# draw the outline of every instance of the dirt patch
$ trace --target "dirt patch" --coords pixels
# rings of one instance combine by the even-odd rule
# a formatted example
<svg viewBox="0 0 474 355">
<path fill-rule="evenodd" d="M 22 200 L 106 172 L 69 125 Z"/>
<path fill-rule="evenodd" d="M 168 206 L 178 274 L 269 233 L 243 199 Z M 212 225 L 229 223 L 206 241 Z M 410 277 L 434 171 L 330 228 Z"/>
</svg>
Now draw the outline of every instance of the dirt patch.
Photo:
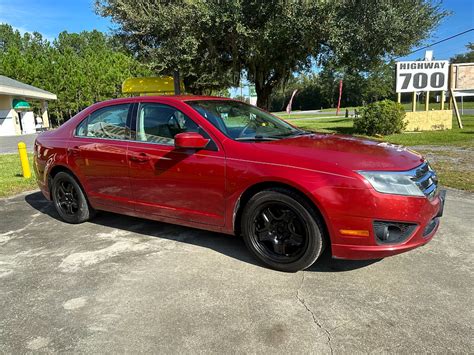
<svg viewBox="0 0 474 355">
<path fill-rule="evenodd" d="M 419 145 L 410 147 L 410 149 L 417 151 L 425 156 L 436 171 L 442 185 L 474 192 L 474 148 L 468 147 L 442 146 Z"/>
<path fill-rule="evenodd" d="M 415 146 L 409 147 L 412 149 L 424 155 L 432 164 L 440 163 L 448 163 L 453 164 L 456 170 L 461 171 L 465 171 L 474 172 L 474 148 L 465 147 L 445 146 L 437 146 L 421 145 L 419 146 Z"/>
</svg>

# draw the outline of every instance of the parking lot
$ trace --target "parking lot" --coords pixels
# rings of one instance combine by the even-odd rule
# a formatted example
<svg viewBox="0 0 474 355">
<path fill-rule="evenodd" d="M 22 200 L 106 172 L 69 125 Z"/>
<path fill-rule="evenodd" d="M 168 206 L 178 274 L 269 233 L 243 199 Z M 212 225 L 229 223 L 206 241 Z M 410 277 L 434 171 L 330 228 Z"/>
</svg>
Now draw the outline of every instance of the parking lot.
<svg viewBox="0 0 474 355">
<path fill-rule="evenodd" d="M 38 134 L 25 134 L 27 135 L 9 136 L 4 136 L 0 138 L 0 154 L 11 153 L 18 153 L 18 143 L 21 141 L 25 143 L 27 147 L 28 152 L 33 152 L 34 146 L 34 142 Z"/>
<path fill-rule="evenodd" d="M 290 274 L 273 271 L 261 266 L 251 258 L 240 239 L 214 233 L 106 213 L 101 214 L 91 222 L 80 225 L 69 225 L 59 221 L 51 203 L 45 201 L 39 192 L 31 192 L 0 201 L 0 353 L 22 353 L 30 351 L 102 353 L 129 352 L 191 353 L 202 352 L 225 353 L 247 352 L 298 353 L 408 352 L 473 353 L 474 255 L 474 194 L 450 190 L 441 227 L 434 240 L 422 248 L 397 256 L 377 261 L 334 261 L 326 255 L 307 271 Z"/>
</svg>

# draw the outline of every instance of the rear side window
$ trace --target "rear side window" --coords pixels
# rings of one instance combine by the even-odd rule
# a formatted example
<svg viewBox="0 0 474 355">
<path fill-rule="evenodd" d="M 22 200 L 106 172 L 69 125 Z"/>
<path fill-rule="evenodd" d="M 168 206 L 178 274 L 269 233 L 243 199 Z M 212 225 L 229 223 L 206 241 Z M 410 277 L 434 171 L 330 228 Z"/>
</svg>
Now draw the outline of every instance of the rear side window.
<svg viewBox="0 0 474 355">
<path fill-rule="evenodd" d="M 122 140 L 129 139 L 129 133 L 126 125 L 130 104 L 123 104 L 119 105 L 115 105 L 102 108 L 96 111 L 91 114 L 76 127 L 76 136 L 115 139 Z"/>
</svg>

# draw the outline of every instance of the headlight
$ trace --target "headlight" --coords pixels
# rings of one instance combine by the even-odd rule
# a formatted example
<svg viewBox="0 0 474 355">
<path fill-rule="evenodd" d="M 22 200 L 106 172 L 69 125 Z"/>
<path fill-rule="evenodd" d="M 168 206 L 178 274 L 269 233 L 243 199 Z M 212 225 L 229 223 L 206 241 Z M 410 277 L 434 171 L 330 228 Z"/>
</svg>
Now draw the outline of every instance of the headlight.
<svg viewBox="0 0 474 355">
<path fill-rule="evenodd" d="M 365 177 L 375 190 L 382 193 L 412 196 L 424 196 L 423 192 L 419 188 L 412 179 L 412 176 L 402 172 L 383 172 L 379 171 L 375 172 L 367 171 L 358 171 L 359 174 Z"/>
</svg>

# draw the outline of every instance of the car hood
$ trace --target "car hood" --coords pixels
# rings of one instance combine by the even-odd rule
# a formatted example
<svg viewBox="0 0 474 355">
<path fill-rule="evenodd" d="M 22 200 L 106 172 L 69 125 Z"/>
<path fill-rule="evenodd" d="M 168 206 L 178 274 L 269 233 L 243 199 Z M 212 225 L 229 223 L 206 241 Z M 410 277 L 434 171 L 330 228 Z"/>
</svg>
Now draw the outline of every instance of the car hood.
<svg viewBox="0 0 474 355">
<path fill-rule="evenodd" d="M 255 149 L 264 150 L 273 156 L 272 160 L 277 159 L 279 163 L 305 167 L 309 165 L 313 166 L 316 162 L 326 163 L 350 170 L 365 170 L 398 171 L 409 170 L 423 163 L 423 157 L 417 153 L 401 146 L 388 143 L 342 135 L 332 134 L 311 134 L 268 142 L 255 143 Z"/>
</svg>

